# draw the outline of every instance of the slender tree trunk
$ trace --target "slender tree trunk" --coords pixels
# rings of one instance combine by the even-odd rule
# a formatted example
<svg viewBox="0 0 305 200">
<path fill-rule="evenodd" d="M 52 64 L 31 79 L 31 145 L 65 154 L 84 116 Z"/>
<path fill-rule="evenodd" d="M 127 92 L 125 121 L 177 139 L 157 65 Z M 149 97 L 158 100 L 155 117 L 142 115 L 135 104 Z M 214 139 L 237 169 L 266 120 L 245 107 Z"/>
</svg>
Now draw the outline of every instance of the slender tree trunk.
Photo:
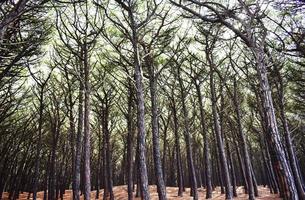
<svg viewBox="0 0 305 200">
<path fill-rule="evenodd" d="M 178 119 L 177 114 L 176 103 L 174 97 L 174 95 L 172 98 L 171 105 L 173 113 L 174 128 L 175 142 L 176 159 L 177 167 L 177 176 L 178 192 L 178 196 L 182 197 L 183 195 L 183 176 L 181 160 L 180 147 L 178 127 Z"/>
<path fill-rule="evenodd" d="M 232 197 L 232 193 L 231 182 L 229 174 L 228 164 L 224 148 L 223 141 L 221 134 L 220 126 L 219 122 L 219 118 L 217 110 L 217 102 L 215 90 L 214 77 L 214 71 L 213 66 L 210 66 L 210 88 L 211 94 L 212 110 L 214 126 L 216 137 L 217 143 L 220 159 L 222 172 L 223 172 L 226 191 L 226 200 L 230 200 L 234 197 Z M 211 65 L 213 64 L 211 60 L 209 58 L 209 64 Z"/>
<path fill-rule="evenodd" d="M 235 170 L 233 162 L 232 153 L 230 149 L 229 143 L 226 138 L 227 154 L 228 156 L 230 169 L 231 173 L 232 180 L 233 196 L 236 197 L 237 197 L 236 184 L 236 177 Z"/>
<path fill-rule="evenodd" d="M 180 89 L 182 105 L 182 111 L 184 119 L 183 121 L 184 123 L 184 135 L 186 144 L 187 158 L 189 171 L 189 175 L 191 183 L 191 197 L 192 195 L 194 200 L 198 199 L 197 184 L 195 169 L 192 152 L 192 148 L 191 145 L 192 145 L 190 133 L 189 129 L 189 125 L 188 112 L 186 106 L 186 99 L 185 89 L 183 85 L 183 83 L 180 72 L 180 66 L 178 69 L 178 78 Z"/>
<path fill-rule="evenodd" d="M 294 179 L 295 183 L 298 193 L 300 199 L 305 199 L 305 194 L 301 179 L 301 175 L 300 174 L 297 166 L 297 162 L 294 150 L 290 132 L 285 112 L 285 106 L 284 89 L 282 77 L 279 71 L 277 71 L 277 75 L 279 84 L 278 83 L 277 88 L 279 99 L 279 104 L 280 118 L 283 125 L 284 132 L 284 136 L 286 144 L 289 162 Z"/>
<path fill-rule="evenodd" d="M 108 126 L 109 110 L 109 106 L 107 100 L 107 96 L 106 99 L 104 103 L 103 126 L 105 140 L 106 158 L 106 166 L 107 180 L 104 181 L 107 181 L 108 190 L 106 191 L 108 192 L 110 196 L 110 200 L 113 200 L 114 198 L 113 191 L 113 187 L 112 168 L 112 164 L 111 153 L 110 134 Z M 108 197 L 108 194 L 107 195 Z"/>
<path fill-rule="evenodd" d="M 44 101 L 44 86 L 42 86 L 40 91 L 39 102 L 39 112 L 38 131 L 38 138 L 36 146 L 36 156 L 34 173 L 33 190 L 33 200 L 36 200 L 37 196 L 38 182 L 39 175 L 40 161 L 40 154 L 42 143 L 42 131 L 43 119 Z"/>
<path fill-rule="evenodd" d="M 244 157 L 245 175 L 246 175 L 247 187 L 249 196 L 249 200 L 255 200 L 254 191 L 252 179 L 250 167 L 251 166 L 248 149 L 247 144 L 247 142 L 242 128 L 241 121 L 240 103 L 238 97 L 238 93 L 237 82 L 235 78 L 234 81 L 234 99 L 233 99 L 236 115 L 237 123 L 238 127 L 238 131 L 241 145 Z"/>
<path fill-rule="evenodd" d="M 199 104 L 200 114 L 200 118 L 202 130 L 202 134 L 204 142 L 204 158 L 205 164 L 204 162 L 205 170 L 205 177 L 206 195 L 206 199 L 212 198 L 212 192 L 211 173 L 211 168 L 209 152 L 209 144 L 206 125 L 205 115 L 203 107 L 203 100 L 202 95 L 200 89 L 200 85 L 196 81 L 194 81 L 196 88 Z"/>
<path fill-rule="evenodd" d="M 90 200 L 91 184 L 91 180 L 90 161 L 90 151 L 91 153 L 90 140 L 91 137 L 90 130 L 90 81 L 89 74 L 90 76 L 90 65 L 88 62 L 88 48 L 86 43 L 85 43 L 83 48 L 84 54 L 84 87 L 85 91 L 84 110 L 84 190 L 84 199 L 86 200 Z"/>
<path fill-rule="evenodd" d="M 79 200 L 80 198 L 80 189 L 81 169 L 81 164 L 82 144 L 83 129 L 84 119 L 84 114 L 83 112 L 84 108 L 83 104 L 84 100 L 84 84 L 82 79 L 79 80 L 80 84 L 79 88 L 78 105 L 78 117 L 77 134 L 76 138 L 75 157 L 75 165 L 74 163 L 75 168 L 74 170 L 73 181 L 75 186 L 73 192 L 73 200 Z M 83 73 L 84 73 L 82 64 L 80 64 L 80 77 L 83 77 Z"/>
<path fill-rule="evenodd" d="M 164 180 L 163 176 L 162 165 L 160 150 L 159 131 L 159 118 L 157 100 L 157 78 L 155 72 L 155 68 L 154 66 L 152 57 L 148 55 L 146 58 L 146 64 L 148 68 L 150 78 L 149 79 L 149 83 L 151 98 L 151 110 L 152 116 L 151 120 L 152 126 L 153 150 L 154 164 L 154 169 L 156 178 L 158 195 L 160 200 L 165 200 L 166 198 L 166 192 Z"/>
<path fill-rule="evenodd" d="M 108 199 L 109 195 L 109 176 L 107 164 L 107 144 L 105 135 L 104 126 L 103 124 L 103 133 L 104 131 L 103 138 L 103 163 L 104 179 L 104 188 L 103 199 L 106 200 Z M 104 116 L 103 117 L 104 119 Z"/>
<path fill-rule="evenodd" d="M 134 132 L 133 134 L 134 128 L 133 120 L 134 118 L 133 109 L 133 105 L 134 101 L 133 100 L 133 96 L 134 96 L 132 87 L 131 80 L 128 81 L 129 89 L 128 87 L 129 92 L 128 97 L 128 112 L 126 118 L 127 116 L 127 127 L 128 131 L 127 142 L 127 175 L 128 195 L 128 200 L 132 200 L 133 198 L 133 138 Z"/>
</svg>

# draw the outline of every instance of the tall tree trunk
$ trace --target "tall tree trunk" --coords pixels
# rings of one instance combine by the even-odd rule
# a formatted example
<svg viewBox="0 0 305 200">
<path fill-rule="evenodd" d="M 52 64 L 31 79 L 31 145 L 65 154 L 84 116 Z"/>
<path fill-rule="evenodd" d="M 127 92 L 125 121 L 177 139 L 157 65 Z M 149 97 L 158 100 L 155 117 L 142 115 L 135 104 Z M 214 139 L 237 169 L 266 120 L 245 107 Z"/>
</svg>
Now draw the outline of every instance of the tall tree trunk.
<svg viewBox="0 0 305 200">
<path fill-rule="evenodd" d="M 171 101 L 171 106 L 173 113 L 174 130 L 175 144 L 176 157 L 177 167 L 177 176 L 178 192 L 178 196 L 182 197 L 183 195 L 183 176 L 181 159 L 180 146 L 179 136 L 178 127 L 178 119 L 176 105 L 175 98 L 173 95 Z"/>
<path fill-rule="evenodd" d="M 149 200 L 150 198 L 148 187 L 148 179 L 146 161 L 146 147 L 145 140 L 146 136 L 145 127 L 145 114 L 144 97 L 144 93 L 142 79 L 142 74 L 141 70 L 140 59 L 138 49 L 138 40 L 137 31 L 135 25 L 136 24 L 133 18 L 133 14 L 131 12 L 130 15 L 133 26 L 132 29 L 133 34 L 132 35 L 132 40 L 134 53 L 135 81 L 136 88 L 137 104 L 137 111 L 138 129 L 139 135 L 138 133 L 139 147 L 139 165 L 141 184 L 141 188 L 142 196 L 144 200 Z"/>
<path fill-rule="evenodd" d="M 110 134 L 108 126 L 109 110 L 109 106 L 107 101 L 107 97 L 104 98 L 106 98 L 104 102 L 103 126 L 105 128 L 103 128 L 105 140 L 106 158 L 106 166 L 107 180 L 104 181 L 107 181 L 108 190 L 106 191 L 108 192 L 110 196 L 110 200 L 112 200 L 114 199 L 113 188 L 112 167 L 111 150 L 110 138 Z M 107 195 L 108 197 L 108 194 Z"/>
<path fill-rule="evenodd" d="M 251 166 L 248 149 L 247 144 L 247 142 L 242 128 L 241 121 L 240 103 L 239 99 L 238 98 L 238 93 L 237 82 L 235 78 L 234 80 L 234 99 L 233 99 L 236 115 L 238 130 L 240 140 L 239 140 L 241 145 L 244 157 L 244 165 L 247 184 L 247 187 L 249 196 L 249 200 L 255 200 L 254 191 L 252 179 L 250 167 Z"/>
<path fill-rule="evenodd" d="M 228 141 L 226 138 L 227 154 L 228 156 L 230 169 L 231 173 L 232 180 L 233 196 L 236 197 L 237 197 L 236 184 L 236 177 L 235 170 L 233 162 L 232 153 L 230 149 L 230 146 Z"/>
<path fill-rule="evenodd" d="M 195 169 L 192 152 L 192 148 L 191 145 L 192 145 L 190 133 L 189 129 L 189 125 L 188 112 L 186 106 L 186 97 L 185 90 L 181 76 L 180 71 L 180 65 L 178 68 L 178 79 L 180 88 L 182 107 L 182 113 L 184 118 L 183 123 L 184 121 L 184 135 L 186 144 L 187 158 L 189 173 L 189 175 L 191 183 L 191 197 L 192 195 L 194 200 L 198 199 L 197 184 Z"/>
<path fill-rule="evenodd" d="M 298 200 L 298 194 L 293 176 L 289 167 L 281 141 L 277 123 L 273 103 L 273 99 L 271 94 L 271 90 L 268 79 L 267 74 L 267 70 L 265 62 L 265 56 L 264 52 L 263 47 L 257 47 L 255 53 L 256 63 L 256 69 L 259 80 L 260 87 L 261 91 L 262 103 L 263 111 L 267 126 L 267 131 L 266 133 L 268 144 L 273 150 L 271 157 L 273 166 L 278 172 L 279 177 L 282 181 L 282 187 L 284 191 L 285 198 L 293 200 Z"/>
<path fill-rule="evenodd" d="M 224 147 L 223 141 L 220 128 L 218 112 L 217 111 L 217 102 L 215 90 L 214 75 L 214 70 L 213 66 L 210 66 L 210 88 L 211 94 L 212 110 L 214 126 L 217 143 L 219 153 L 220 161 L 224 179 L 226 191 L 226 200 L 230 200 L 234 197 L 232 197 L 232 193 L 231 182 L 229 172 L 227 160 L 225 152 Z M 209 57 L 208 55 L 209 64 L 212 65 L 213 63 Z"/>
<path fill-rule="evenodd" d="M 204 162 L 205 170 L 205 177 L 206 195 L 206 199 L 212 198 L 212 192 L 211 173 L 211 168 L 209 152 L 209 146 L 208 132 L 207 132 L 205 116 L 203 105 L 203 100 L 199 84 L 196 79 L 195 81 L 194 81 L 197 93 L 199 105 L 200 113 L 200 119 L 202 130 L 202 134 L 204 142 L 204 158 L 205 164 Z"/>
<path fill-rule="evenodd" d="M 39 112 L 38 131 L 38 138 L 36 146 L 36 156 L 34 173 L 33 188 L 33 200 L 36 200 L 37 196 L 38 182 L 39 175 L 40 161 L 40 154 L 42 143 L 42 131 L 43 119 L 44 101 L 44 86 L 42 86 L 40 90 L 39 99 Z"/>
<path fill-rule="evenodd" d="M 134 116 L 133 112 L 134 108 L 133 104 L 134 104 L 133 98 L 134 98 L 133 90 L 131 82 L 131 81 L 129 78 L 128 85 L 128 92 L 129 90 L 128 99 L 128 112 L 126 116 L 127 120 L 127 127 L 128 131 L 127 140 L 127 175 L 128 195 L 128 200 L 132 200 L 133 198 L 133 142 L 134 130 L 134 126 L 133 122 Z"/>
<path fill-rule="evenodd" d="M 154 165 L 154 169 L 156 178 L 158 195 L 160 200 L 165 200 L 166 198 L 166 192 L 164 180 L 163 176 L 162 165 L 160 150 L 159 131 L 159 120 L 157 99 L 156 94 L 157 96 L 157 76 L 155 73 L 155 68 L 153 63 L 153 59 L 152 57 L 148 55 L 145 60 L 148 68 L 149 74 L 149 83 L 151 98 L 151 111 L 152 115 L 151 119 L 152 127 L 153 151 Z"/>
<path fill-rule="evenodd" d="M 81 169 L 81 164 L 82 144 L 83 129 L 84 117 L 84 112 L 83 114 L 84 106 L 83 104 L 84 100 L 84 84 L 82 78 L 78 81 L 80 82 L 79 88 L 78 103 L 78 117 L 77 134 L 76 138 L 75 157 L 75 161 L 74 168 L 75 166 L 73 177 L 74 188 L 73 193 L 73 200 L 79 200 L 80 198 L 80 189 Z M 80 77 L 83 77 L 83 66 L 84 65 L 80 64 Z"/>
<path fill-rule="evenodd" d="M 90 80 L 89 76 L 90 72 L 90 65 L 88 62 L 88 47 L 86 43 L 85 43 L 83 47 L 84 55 L 84 87 L 85 91 L 84 110 L 84 182 L 84 199 L 86 200 L 90 200 L 91 185 L 91 181 L 90 160 L 90 153 L 91 149 L 90 144 L 90 137 L 91 139 L 90 129 Z"/>
<path fill-rule="evenodd" d="M 278 69 L 276 69 L 278 79 L 277 92 L 278 90 L 279 104 L 280 118 L 283 125 L 285 142 L 286 142 L 286 147 L 287 149 L 289 162 L 294 179 L 295 183 L 300 199 L 305 199 L 305 195 L 304 188 L 302 184 L 301 177 L 297 166 L 297 162 L 294 150 L 291 136 L 286 116 L 285 111 L 285 106 L 284 89 L 282 77 Z"/>
</svg>

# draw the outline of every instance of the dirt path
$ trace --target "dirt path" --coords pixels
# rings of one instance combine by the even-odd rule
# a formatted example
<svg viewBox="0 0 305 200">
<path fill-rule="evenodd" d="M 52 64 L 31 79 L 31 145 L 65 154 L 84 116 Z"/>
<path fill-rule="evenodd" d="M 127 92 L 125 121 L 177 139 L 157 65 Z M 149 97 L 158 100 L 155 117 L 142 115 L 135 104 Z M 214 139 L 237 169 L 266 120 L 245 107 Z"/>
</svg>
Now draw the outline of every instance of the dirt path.
<svg viewBox="0 0 305 200">
<path fill-rule="evenodd" d="M 178 189 L 179 188 L 173 187 L 167 187 L 167 194 L 168 200 L 188 200 L 192 199 L 189 195 L 189 189 L 187 189 L 185 193 L 184 191 L 183 197 L 177 197 Z M 261 186 L 257 189 L 259 189 L 259 195 L 258 200 L 279 200 L 281 199 L 277 196 L 279 195 L 270 194 L 268 188 L 265 188 Z M 115 186 L 114 189 L 115 199 L 118 200 L 126 200 L 127 198 L 127 186 Z M 225 196 L 220 193 L 220 189 L 218 188 L 213 192 L 213 196 L 212 200 L 224 200 Z M 154 200 L 158 200 L 158 196 L 156 190 L 156 186 L 150 186 L 149 189 L 150 189 L 151 199 Z M 243 194 L 242 188 L 240 186 L 237 191 L 238 193 L 238 198 L 234 198 L 234 199 L 239 200 L 248 200 L 247 195 Z M 64 196 L 64 200 L 68 200 L 72 199 L 71 194 L 72 196 L 72 192 L 71 190 L 67 190 Z M 199 199 L 205 199 L 205 190 L 203 189 L 198 189 L 199 193 Z M 26 200 L 28 195 L 27 193 L 23 193 L 22 195 L 21 193 L 19 200 Z M 43 200 L 43 192 L 39 192 L 37 200 Z M 92 191 L 91 195 L 91 199 L 95 199 L 95 197 L 96 191 Z M 4 192 L 4 196 L 3 200 L 7 200 L 8 194 Z M 102 199 L 103 195 L 103 190 L 101 190 L 99 199 Z M 135 200 L 139 200 L 141 198 L 135 198 Z"/>
</svg>

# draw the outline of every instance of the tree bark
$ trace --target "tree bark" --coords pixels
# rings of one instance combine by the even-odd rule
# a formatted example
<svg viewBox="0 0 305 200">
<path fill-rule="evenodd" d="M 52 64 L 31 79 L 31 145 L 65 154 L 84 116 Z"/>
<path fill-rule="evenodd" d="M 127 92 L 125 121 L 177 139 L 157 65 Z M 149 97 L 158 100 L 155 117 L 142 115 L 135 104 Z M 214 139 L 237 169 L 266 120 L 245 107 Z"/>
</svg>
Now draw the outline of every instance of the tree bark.
<svg viewBox="0 0 305 200">
<path fill-rule="evenodd" d="M 175 145 L 176 156 L 177 170 L 177 176 L 178 192 L 178 196 L 182 197 L 183 195 L 183 176 L 181 159 L 180 146 L 179 137 L 178 126 L 179 128 L 178 121 L 176 103 L 173 95 L 171 101 L 171 106 L 173 114 L 174 129 Z"/>
<path fill-rule="evenodd" d="M 133 99 L 134 97 L 133 90 L 131 82 L 131 80 L 129 80 L 128 83 L 128 92 L 129 90 L 128 99 L 128 112 L 126 118 L 127 116 L 127 127 L 128 131 L 127 140 L 127 175 L 128 195 L 128 200 L 132 200 L 133 198 L 133 146 L 134 126 L 133 122 L 134 116 L 133 111 L 134 105 L 133 107 L 134 102 Z"/>
<path fill-rule="evenodd" d="M 210 67 L 210 88 L 211 94 L 212 110 L 214 126 L 217 143 L 220 159 L 221 167 L 223 174 L 225 184 L 226 192 L 226 198 L 227 200 L 231 200 L 233 197 L 232 193 L 231 182 L 229 174 L 228 164 L 224 148 L 223 141 L 221 134 L 220 126 L 219 122 L 219 118 L 217 110 L 217 102 L 215 90 L 214 75 L 214 70 L 213 66 L 211 66 Z M 208 58 L 209 62 L 210 65 L 212 65 L 213 64 L 210 59 L 211 58 Z"/>
<path fill-rule="evenodd" d="M 74 187 L 73 194 L 73 200 L 79 200 L 80 198 L 80 192 L 81 166 L 82 143 L 83 132 L 84 116 L 83 109 L 84 111 L 84 104 L 83 106 L 84 98 L 84 84 L 82 79 L 79 80 L 80 84 L 79 86 L 78 105 L 78 115 L 77 134 L 76 138 L 75 157 L 75 162 L 74 166 L 75 166 L 73 178 Z M 80 77 L 83 77 L 83 73 L 84 73 L 82 64 L 80 64 Z"/>
<path fill-rule="evenodd" d="M 205 164 L 204 162 L 205 170 L 205 177 L 206 195 L 206 199 L 212 198 L 212 191 L 211 172 L 211 168 L 209 152 L 209 146 L 208 132 L 207 132 L 205 116 L 203 105 L 203 100 L 201 92 L 199 83 L 196 80 L 194 81 L 195 85 L 197 94 L 199 105 L 200 115 L 200 119 L 202 130 L 202 134 L 204 146 L 204 158 Z"/>
<path fill-rule="evenodd" d="M 278 79 L 277 79 L 279 84 L 277 85 L 277 89 L 279 101 L 279 105 L 280 119 L 283 125 L 284 132 L 284 136 L 286 144 L 288 154 L 288 158 L 291 169 L 294 179 L 298 193 L 300 199 L 305 199 L 305 194 L 303 184 L 302 186 L 301 176 L 298 169 L 297 164 L 297 159 L 294 152 L 292 140 L 288 124 L 285 112 L 285 106 L 284 89 L 282 77 L 277 68 L 276 71 Z"/>
<path fill-rule="evenodd" d="M 144 97 L 144 93 L 142 80 L 142 76 L 140 60 L 138 49 L 138 39 L 136 27 L 136 24 L 134 20 L 133 15 L 131 12 L 129 15 L 131 19 L 132 29 L 132 40 L 133 50 L 135 73 L 136 90 L 137 102 L 137 111 L 138 129 L 139 135 L 138 133 L 139 147 L 139 165 L 141 184 L 141 188 L 142 196 L 144 200 L 149 200 L 150 198 L 148 187 L 148 179 L 146 161 L 146 147 L 145 140 L 146 136 L 145 127 L 145 114 Z"/>
<path fill-rule="evenodd" d="M 148 68 L 149 74 L 149 83 L 151 98 L 151 111 L 152 115 L 151 119 L 152 127 L 153 149 L 154 164 L 155 168 L 154 169 L 156 178 L 158 195 L 160 200 L 165 200 L 166 198 L 166 192 L 164 180 L 163 176 L 162 165 L 160 150 L 159 131 L 159 120 L 157 100 L 157 78 L 155 72 L 155 68 L 153 63 L 153 59 L 150 55 L 146 56 L 146 64 Z"/>
<path fill-rule="evenodd" d="M 181 97 L 182 107 L 182 111 L 184 119 L 183 121 L 184 123 L 184 136 L 186 144 L 187 158 L 188 163 L 189 175 L 191 183 L 191 196 L 193 196 L 193 199 L 196 200 L 198 199 L 197 184 L 195 169 L 192 152 L 192 148 L 191 145 L 192 145 L 190 133 L 189 129 L 189 125 L 188 112 L 186 106 L 186 99 L 185 89 L 183 85 L 183 81 L 181 77 L 180 70 L 180 65 L 178 68 L 178 75 L 177 73 L 179 84 Z"/>
<path fill-rule="evenodd" d="M 36 200 L 37 196 L 38 182 L 39 171 L 40 165 L 40 154 L 42 143 L 42 131 L 43 119 L 44 101 L 44 90 L 45 84 L 43 84 L 40 89 L 39 100 L 39 112 L 38 131 L 38 138 L 36 146 L 36 156 L 34 173 L 33 190 L 33 200 Z"/>
<path fill-rule="evenodd" d="M 241 117 L 240 106 L 240 102 L 238 98 L 238 93 L 237 82 L 235 78 L 234 81 L 234 99 L 233 99 L 237 122 L 238 127 L 238 131 L 240 140 L 239 140 L 241 145 L 244 157 L 244 165 L 247 184 L 247 187 L 249 196 L 249 200 L 254 200 L 255 198 L 254 193 L 254 189 L 252 179 L 250 166 L 251 166 L 249 155 L 246 138 L 243 131 L 241 123 Z"/>
<path fill-rule="evenodd" d="M 84 182 L 84 199 L 86 200 L 90 200 L 91 184 L 91 180 L 90 161 L 90 154 L 91 150 L 90 141 L 91 136 L 90 131 L 90 76 L 89 78 L 90 72 L 90 65 L 88 62 L 88 47 L 86 43 L 85 43 L 83 47 L 84 55 L 84 86 L 85 92 L 84 90 L 85 95 L 84 104 Z"/>
</svg>

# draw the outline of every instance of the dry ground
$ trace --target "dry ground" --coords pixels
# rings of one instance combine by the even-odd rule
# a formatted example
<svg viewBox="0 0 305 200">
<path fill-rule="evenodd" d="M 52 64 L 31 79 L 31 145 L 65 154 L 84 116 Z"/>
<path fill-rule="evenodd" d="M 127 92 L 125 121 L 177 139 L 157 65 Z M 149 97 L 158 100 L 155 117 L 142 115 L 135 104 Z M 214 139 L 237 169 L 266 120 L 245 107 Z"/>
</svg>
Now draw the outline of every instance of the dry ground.
<svg viewBox="0 0 305 200">
<path fill-rule="evenodd" d="M 192 199 L 189 195 L 189 189 L 187 189 L 185 193 L 184 191 L 183 197 L 177 197 L 178 188 L 174 187 L 167 187 L 167 194 L 168 200 L 188 200 Z M 279 195 L 270 194 L 268 188 L 265 188 L 261 186 L 259 186 L 259 196 L 256 200 L 279 200 L 281 199 L 277 196 Z M 118 200 L 126 200 L 127 198 L 127 186 L 115 186 L 114 189 L 115 199 Z M 221 194 L 219 188 L 218 188 L 213 192 L 213 196 L 212 200 L 224 200 L 225 196 Z M 238 198 L 233 198 L 236 200 L 248 200 L 247 195 L 243 194 L 243 190 L 240 186 L 237 191 L 238 193 Z M 156 186 L 149 186 L 151 197 L 152 200 L 157 200 L 158 196 L 156 190 Z M 71 190 L 67 190 L 64 196 L 64 200 L 69 200 L 73 198 L 71 198 L 72 192 Z M 199 193 L 199 199 L 205 199 L 205 190 L 203 189 L 198 189 Z M 23 193 L 22 195 L 21 193 L 19 200 L 26 200 L 27 198 L 27 193 Z M 37 200 L 43 200 L 43 192 L 39 192 Z M 91 195 L 92 199 L 96 199 L 95 198 L 96 191 L 92 191 Z M 4 193 L 4 199 L 2 200 L 7 200 L 8 193 Z M 99 199 L 102 199 L 103 194 L 103 190 L 101 190 Z M 135 200 L 139 200 L 141 198 L 135 198 Z"/>
</svg>

